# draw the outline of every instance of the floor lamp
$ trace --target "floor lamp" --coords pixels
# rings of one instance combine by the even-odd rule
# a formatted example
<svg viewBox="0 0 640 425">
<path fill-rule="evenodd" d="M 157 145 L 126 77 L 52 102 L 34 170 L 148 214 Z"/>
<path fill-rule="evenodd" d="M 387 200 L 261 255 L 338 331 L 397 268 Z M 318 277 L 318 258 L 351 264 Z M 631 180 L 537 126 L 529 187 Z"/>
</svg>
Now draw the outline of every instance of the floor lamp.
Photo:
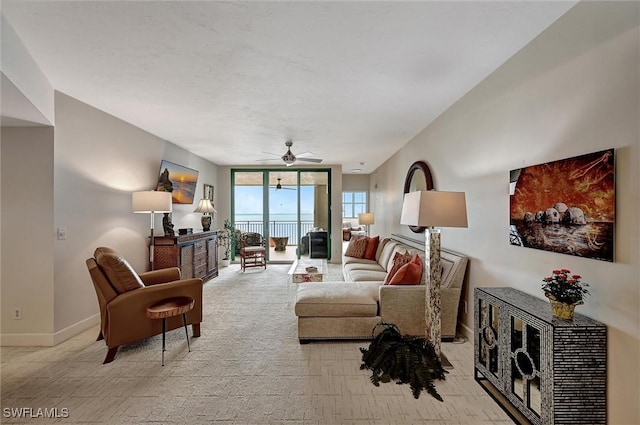
<svg viewBox="0 0 640 425">
<path fill-rule="evenodd" d="M 153 260 L 154 244 L 154 213 L 168 213 L 172 212 L 172 197 L 170 192 L 154 191 L 141 191 L 132 193 L 132 208 L 134 213 L 150 213 L 150 244 L 149 259 L 151 271 L 153 270 L 154 258 Z"/>
<path fill-rule="evenodd" d="M 401 218 L 401 224 L 426 227 L 425 232 L 425 269 L 426 277 L 425 320 L 427 325 L 426 336 L 434 345 L 439 358 L 441 353 L 441 262 L 440 258 L 441 234 L 440 230 L 433 227 L 467 227 L 465 192 L 418 191 L 405 193 Z"/>
<path fill-rule="evenodd" d="M 358 215 L 359 225 L 365 225 L 366 227 L 366 231 L 368 237 L 369 234 L 369 225 L 374 224 L 375 224 L 374 215 L 374 213 L 361 213 L 359 214 Z"/>
</svg>

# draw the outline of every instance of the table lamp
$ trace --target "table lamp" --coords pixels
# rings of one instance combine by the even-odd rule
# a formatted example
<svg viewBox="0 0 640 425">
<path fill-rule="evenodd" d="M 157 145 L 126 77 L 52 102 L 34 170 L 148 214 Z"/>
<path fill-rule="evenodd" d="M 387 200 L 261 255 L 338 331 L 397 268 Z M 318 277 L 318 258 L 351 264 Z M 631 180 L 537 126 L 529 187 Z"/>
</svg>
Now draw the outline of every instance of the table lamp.
<svg viewBox="0 0 640 425">
<path fill-rule="evenodd" d="M 211 226 L 212 220 L 211 213 L 217 212 L 209 199 L 201 199 L 197 207 L 193 212 L 202 212 L 203 214 L 201 220 L 203 231 L 209 231 Z"/>
<path fill-rule="evenodd" d="M 425 266 L 426 280 L 425 319 L 428 328 L 425 336 L 434 344 L 438 357 L 441 352 L 441 293 L 440 289 L 441 277 L 441 264 L 440 255 L 441 231 L 433 227 L 468 227 L 467 222 L 465 192 L 447 192 L 430 190 L 432 191 L 417 191 L 406 193 L 404 198 L 401 219 L 401 224 L 426 227 L 425 232 Z"/>
</svg>

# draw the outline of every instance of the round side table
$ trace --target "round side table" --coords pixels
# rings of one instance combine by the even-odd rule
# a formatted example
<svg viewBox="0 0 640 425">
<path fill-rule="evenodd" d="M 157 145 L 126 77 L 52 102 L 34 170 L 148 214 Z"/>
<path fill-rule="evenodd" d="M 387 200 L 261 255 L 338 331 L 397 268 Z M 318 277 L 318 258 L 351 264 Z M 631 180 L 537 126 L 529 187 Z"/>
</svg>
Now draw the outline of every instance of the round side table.
<svg viewBox="0 0 640 425">
<path fill-rule="evenodd" d="M 184 296 L 182 297 L 174 297 L 162 300 L 152 304 L 147 307 L 147 317 L 151 319 L 162 319 L 162 366 L 164 366 L 164 353 L 166 350 L 166 339 L 165 335 L 166 329 L 166 318 L 182 315 L 189 352 L 190 352 L 190 346 L 186 318 L 186 313 L 193 309 L 195 302 L 193 298 Z"/>
</svg>

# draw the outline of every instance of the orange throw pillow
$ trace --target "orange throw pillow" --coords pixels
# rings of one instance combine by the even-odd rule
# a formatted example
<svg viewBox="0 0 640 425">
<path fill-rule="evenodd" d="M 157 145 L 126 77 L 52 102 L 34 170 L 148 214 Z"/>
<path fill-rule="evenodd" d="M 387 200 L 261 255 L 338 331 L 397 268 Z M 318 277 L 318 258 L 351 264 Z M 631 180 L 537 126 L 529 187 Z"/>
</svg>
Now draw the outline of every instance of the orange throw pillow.
<svg viewBox="0 0 640 425">
<path fill-rule="evenodd" d="M 364 255 L 364 258 L 367 259 L 371 260 L 375 260 L 377 250 L 379 243 L 379 236 L 375 236 L 377 237 L 372 237 L 368 238 L 368 241 Z"/>
<path fill-rule="evenodd" d="M 388 285 L 418 285 L 421 279 L 423 271 L 423 265 L 421 260 L 418 255 L 415 255 L 412 260 L 408 263 L 400 267 L 394 275 Z"/>
<path fill-rule="evenodd" d="M 396 272 L 404 265 L 410 262 L 413 258 L 407 251 L 403 254 L 396 252 L 393 259 L 393 264 L 391 270 L 388 272 L 384 283 L 389 284 Z"/>
<path fill-rule="evenodd" d="M 366 236 L 365 238 L 353 239 L 350 242 L 345 252 L 345 256 L 357 258 L 363 258 L 367 247 L 368 239 Z"/>
</svg>

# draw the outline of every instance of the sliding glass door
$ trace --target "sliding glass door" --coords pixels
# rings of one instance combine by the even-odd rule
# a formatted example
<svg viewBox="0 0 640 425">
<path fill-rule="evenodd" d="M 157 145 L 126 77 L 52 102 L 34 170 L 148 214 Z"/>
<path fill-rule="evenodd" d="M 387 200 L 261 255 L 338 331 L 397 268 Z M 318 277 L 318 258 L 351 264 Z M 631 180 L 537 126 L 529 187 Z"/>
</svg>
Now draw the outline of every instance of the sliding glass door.
<svg viewBox="0 0 640 425">
<path fill-rule="evenodd" d="M 297 246 L 299 238 L 300 212 L 298 202 L 299 196 L 298 175 L 297 171 L 268 171 L 268 204 L 269 242 L 270 250 L 269 261 L 274 262 L 290 262 L 297 258 Z"/>
<path fill-rule="evenodd" d="M 330 170 L 288 169 L 262 169 L 256 170 L 236 169 L 231 171 L 232 191 L 232 221 L 238 235 L 244 232 L 256 232 L 262 234 L 268 246 L 268 262 L 291 262 L 299 258 L 309 257 L 316 258 L 328 258 L 330 251 L 329 247 L 330 211 Z M 317 241 L 324 239 L 324 245 Z"/>
</svg>

